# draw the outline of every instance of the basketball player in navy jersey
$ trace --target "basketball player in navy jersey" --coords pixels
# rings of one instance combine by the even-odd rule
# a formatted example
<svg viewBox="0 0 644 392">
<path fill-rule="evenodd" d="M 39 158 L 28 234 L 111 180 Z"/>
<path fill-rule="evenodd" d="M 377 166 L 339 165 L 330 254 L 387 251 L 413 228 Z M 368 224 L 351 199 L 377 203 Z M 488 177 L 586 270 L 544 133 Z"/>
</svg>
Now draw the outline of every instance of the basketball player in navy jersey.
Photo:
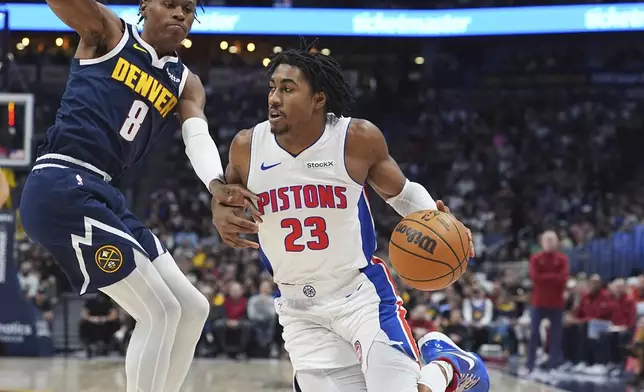
<svg viewBox="0 0 644 392">
<path fill-rule="evenodd" d="M 482 361 L 476 354 L 463 351 L 446 336 L 438 332 L 429 333 L 416 344 L 404 317 L 405 311 L 383 262 L 375 257 L 375 233 L 368 205 L 363 194 L 363 184 L 367 183 L 402 216 L 421 210 L 436 209 L 450 213 L 441 201 L 436 202 L 422 185 L 407 180 L 397 164 L 390 155 L 382 132 L 368 120 L 343 118 L 353 100 L 349 86 L 337 62 L 328 56 L 312 52 L 308 49 L 284 51 L 272 59 L 270 65 L 269 120 L 239 133 L 232 143 L 226 177 L 229 183 L 243 184 L 256 194 L 263 221 L 259 226 L 261 256 L 282 292 L 275 305 L 284 330 L 284 338 L 295 372 L 294 391 L 315 392 L 418 392 L 489 391 L 489 377 Z M 222 228 L 227 226 L 215 218 L 215 225 Z"/>
<path fill-rule="evenodd" d="M 22 221 L 29 236 L 52 253 L 80 294 L 103 291 L 137 320 L 125 361 L 128 392 L 178 392 L 186 376 L 194 355 L 194 351 L 209 311 L 209 303 L 181 272 L 171 256 L 152 232 L 128 210 L 124 196 L 109 183 L 142 158 L 161 135 L 181 129 L 188 157 L 196 173 L 213 195 L 213 206 L 218 222 L 226 221 L 225 239 L 234 246 L 255 246 L 240 238 L 231 238 L 236 233 L 257 231 L 254 223 L 236 217 L 231 210 L 214 208 L 220 202 L 244 207 L 252 195 L 240 187 L 223 185 L 223 171 L 217 148 L 210 135 L 204 114 L 205 92 L 200 80 L 183 65 L 176 52 L 193 24 L 197 5 L 194 0 L 141 0 L 140 13 L 144 25 L 143 32 L 121 20 L 106 7 L 92 0 L 46 0 L 57 16 L 80 35 L 81 39 L 71 66 L 69 78 L 54 125 L 48 130 L 44 144 L 39 147 L 38 157 L 24 187 L 20 207 Z"/>
</svg>

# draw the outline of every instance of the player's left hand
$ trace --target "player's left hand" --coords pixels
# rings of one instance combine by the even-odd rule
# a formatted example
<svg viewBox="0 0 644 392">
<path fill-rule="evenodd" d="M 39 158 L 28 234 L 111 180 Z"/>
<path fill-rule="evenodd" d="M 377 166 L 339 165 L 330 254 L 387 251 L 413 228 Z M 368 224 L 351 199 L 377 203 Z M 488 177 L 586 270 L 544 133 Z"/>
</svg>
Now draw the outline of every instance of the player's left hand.
<svg viewBox="0 0 644 392">
<path fill-rule="evenodd" d="M 437 208 L 439 211 L 444 212 L 453 216 L 448 206 L 446 206 L 444 202 L 441 200 L 437 200 L 436 202 Z M 470 252 L 471 257 L 475 257 L 475 252 L 473 242 L 472 234 L 470 229 L 466 227 L 468 237 L 470 245 Z"/>
</svg>

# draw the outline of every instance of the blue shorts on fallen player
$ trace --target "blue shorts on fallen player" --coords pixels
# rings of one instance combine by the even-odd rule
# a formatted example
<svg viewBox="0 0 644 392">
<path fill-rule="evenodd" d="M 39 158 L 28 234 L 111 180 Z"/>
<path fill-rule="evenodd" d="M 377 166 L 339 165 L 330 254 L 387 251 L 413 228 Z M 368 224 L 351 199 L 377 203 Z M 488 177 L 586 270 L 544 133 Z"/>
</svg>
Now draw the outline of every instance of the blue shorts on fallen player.
<svg viewBox="0 0 644 392">
<path fill-rule="evenodd" d="M 482 359 L 477 355 L 460 349 L 450 338 L 443 334 L 438 332 L 431 332 L 423 337 L 419 342 L 419 347 L 424 365 L 434 361 L 440 360 L 448 362 L 453 366 L 455 371 L 453 379 L 445 392 L 461 391 L 476 392 L 489 392 L 490 388 L 490 379 Z"/>
</svg>

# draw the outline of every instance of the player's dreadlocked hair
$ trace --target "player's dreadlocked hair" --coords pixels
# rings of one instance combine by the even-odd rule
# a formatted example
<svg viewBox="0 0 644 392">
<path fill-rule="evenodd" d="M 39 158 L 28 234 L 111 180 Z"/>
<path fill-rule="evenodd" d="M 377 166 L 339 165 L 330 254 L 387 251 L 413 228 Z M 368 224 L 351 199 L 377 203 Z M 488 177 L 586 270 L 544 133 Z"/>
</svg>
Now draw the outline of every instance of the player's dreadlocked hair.
<svg viewBox="0 0 644 392">
<path fill-rule="evenodd" d="M 299 68 L 303 73 L 310 84 L 313 92 L 324 92 L 327 98 L 327 112 L 333 113 L 337 118 L 346 115 L 351 109 L 354 102 L 354 98 L 349 85 L 338 62 L 333 58 L 311 50 L 319 40 L 317 39 L 309 45 L 302 36 L 301 41 L 301 46 L 299 50 L 294 49 L 283 51 L 274 56 L 268 66 L 268 76 L 272 75 L 277 67 L 282 64 L 286 64 Z"/>
<path fill-rule="evenodd" d="M 204 9 L 203 0 L 196 0 L 198 8 L 199 7 L 202 11 L 206 11 Z M 140 24 L 145 18 L 142 14 L 139 8 L 139 14 L 138 12 L 139 18 L 137 24 Z M 195 10 L 195 21 L 199 22 L 199 20 L 197 18 L 197 14 Z M 144 0 L 139 0 L 139 6 L 141 6 L 142 5 Z"/>
</svg>

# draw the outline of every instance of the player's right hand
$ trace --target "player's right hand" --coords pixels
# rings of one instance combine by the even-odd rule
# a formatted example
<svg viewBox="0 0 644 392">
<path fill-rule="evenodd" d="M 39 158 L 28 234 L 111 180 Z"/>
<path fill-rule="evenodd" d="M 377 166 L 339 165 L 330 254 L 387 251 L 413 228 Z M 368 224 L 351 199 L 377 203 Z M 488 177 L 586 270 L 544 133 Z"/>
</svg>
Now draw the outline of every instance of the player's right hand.
<svg viewBox="0 0 644 392">
<path fill-rule="evenodd" d="M 212 222 L 217 229 L 221 237 L 226 244 L 234 248 L 250 248 L 259 249 L 259 244 L 241 237 L 240 234 L 254 234 L 258 232 L 259 226 L 249 218 L 244 215 L 244 209 L 241 207 L 234 207 L 218 203 L 213 199 L 212 208 L 213 217 Z"/>
</svg>

